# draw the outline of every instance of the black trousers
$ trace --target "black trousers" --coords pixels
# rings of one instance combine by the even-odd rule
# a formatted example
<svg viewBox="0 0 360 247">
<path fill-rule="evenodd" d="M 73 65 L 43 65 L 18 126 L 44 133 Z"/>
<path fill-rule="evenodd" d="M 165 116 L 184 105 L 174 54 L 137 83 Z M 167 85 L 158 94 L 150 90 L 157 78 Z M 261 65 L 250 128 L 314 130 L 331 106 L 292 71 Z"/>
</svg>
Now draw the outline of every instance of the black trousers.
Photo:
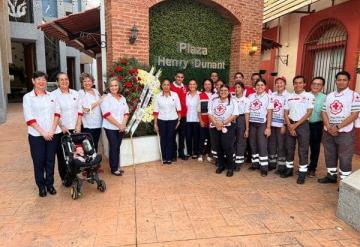
<svg viewBox="0 0 360 247">
<path fill-rule="evenodd" d="M 122 141 L 124 133 L 125 132 L 119 132 L 119 130 L 116 130 L 104 129 L 108 140 L 109 146 L 109 163 L 111 171 L 112 172 L 113 172 L 117 171 L 120 167 L 120 148 Z"/>
<path fill-rule="evenodd" d="M 187 151 L 188 155 L 192 156 L 193 155 L 199 155 L 199 144 L 200 126 L 199 122 L 186 122 L 185 127 L 186 139 Z"/>
<path fill-rule="evenodd" d="M 96 151 L 98 151 L 98 145 L 100 137 L 101 132 L 101 128 L 93 128 L 95 129 L 89 128 L 83 128 L 82 132 L 86 133 L 90 133 L 91 134 L 93 138 L 94 144 Z"/>
<path fill-rule="evenodd" d="M 244 135 L 246 127 L 245 119 L 245 115 L 239 115 L 237 119 L 236 120 L 236 126 L 235 130 L 236 134 L 235 146 L 236 152 L 236 156 L 235 163 L 238 165 L 243 164 L 245 161 L 245 153 L 247 145 L 247 138 L 244 137 Z"/>
<path fill-rule="evenodd" d="M 168 121 L 158 119 L 158 125 L 160 138 L 160 142 L 162 157 L 163 161 L 171 161 L 173 157 L 173 145 L 174 145 L 173 141 L 175 134 L 176 130 L 175 129 L 178 122 L 178 120 L 166 120 Z"/>
<path fill-rule="evenodd" d="M 286 149 L 285 145 L 286 141 L 286 133 L 282 134 L 281 133 L 281 127 L 271 127 L 271 134 L 268 140 L 269 163 L 282 166 L 285 166 L 286 158 Z"/>
<path fill-rule="evenodd" d="M 201 155 L 209 154 L 210 152 L 211 143 L 210 138 L 210 134 L 209 127 L 200 127 L 200 136 L 199 147 L 199 151 Z"/>
<path fill-rule="evenodd" d="M 319 121 L 321 122 L 309 123 L 310 133 L 310 163 L 308 169 L 308 170 L 312 171 L 316 171 L 317 166 L 320 152 L 320 146 L 322 137 L 323 129 L 323 122 Z"/>
<path fill-rule="evenodd" d="M 44 189 L 45 187 L 49 187 L 53 186 L 54 182 L 54 177 L 55 155 L 59 144 L 59 140 L 60 134 L 55 134 L 52 141 L 47 141 L 41 136 L 37 137 L 30 135 L 28 137 L 30 148 L 31 155 L 33 162 L 34 169 L 35 181 L 37 185 L 40 189 Z"/>
<path fill-rule="evenodd" d="M 66 174 L 67 170 L 65 161 L 61 145 L 61 138 L 65 135 L 61 132 L 59 135 L 59 142 L 56 155 L 57 157 L 58 169 L 59 175 L 62 181 L 64 181 L 66 177 Z M 73 130 L 69 130 L 70 133 L 72 133 L 75 131 Z"/>
<path fill-rule="evenodd" d="M 177 158 L 177 151 L 179 156 L 184 156 L 185 140 L 185 128 L 186 120 L 185 118 L 181 118 L 180 123 L 178 127 L 175 132 L 173 139 L 173 158 Z M 178 139 L 178 143 L 177 145 L 176 138 L 176 137 L 177 133 L 179 137 Z"/>
<path fill-rule="evenodd" d="M 254 164 L 258 164 L 258 163 L 263 167 L 267 168 L 268 166 L 268 146 L 267 148 L 268 141 L 267 137 L 263 134 L 266 128 L 266 123 L 257 123 L 251 122 L 250 124 L 249 137 L 252 154 L 252 163 Z"/>
<path fill-rule="evenodd" d="M 234 169 L 235 159 L 235 149 L 234 145 L 235 141 L 235 128 L 232 124 L 232 126 L 227 126 L 227 133 L 223 133 L 222 131 L 218 131 L 215 127 L 210 129 L 211 134 L 211 138 L 212 148 L 213 157 L 217 159 L 217 160 L 220 159 L 220 162 L 218 162 L 218 167 L 221 168 L 225 168 L 229 170 L 233 170 Z M 223 161 L 221 160 L 224 159 Z"/>
</svg>

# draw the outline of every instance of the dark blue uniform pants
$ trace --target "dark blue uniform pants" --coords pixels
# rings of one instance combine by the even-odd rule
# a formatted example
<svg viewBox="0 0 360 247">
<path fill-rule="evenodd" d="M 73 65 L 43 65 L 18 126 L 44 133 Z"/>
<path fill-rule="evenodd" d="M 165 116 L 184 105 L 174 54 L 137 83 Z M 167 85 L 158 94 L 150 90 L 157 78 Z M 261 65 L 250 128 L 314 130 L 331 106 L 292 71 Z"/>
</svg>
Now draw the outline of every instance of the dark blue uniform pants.
<svg viewBox="0 0 360 247">
<path fill-rule="evenodd" d="M 111 172 L 113 172 L 117 171 L 120 167 L 120 147 L 123 138 L 124 132 L 119 132 L 119 130 L 115 130 L 105 129 L 105 132 L 108 140 L 109 146 L 109 161 Z"/>
<path fill-rule="evenodd" d="M 98 145 L 100 137 L 101 132 L 101 128 L 96 128 L 92 129 L 88 128 L 83 128 L 82 132 L 86 133 L 90 133 L 92 135 L 94 144 L 96 151 L 98 151 Z"/>
<path fill-rule="evenodd" d="M 166 120 L 168 121 L 158 119 L 158 125 L 160 137 L 160 142 L 162 157 L 163 161 L 171 161 L 173 157 L 173 153 L 174 147 L 173 148 L 174 143 L 175 133 L 175 129 L 178 122 L 178 120 Z"/>
<path fill-rule="evenodd" d="M 55 134 L 52 141 L 47 141 L 41 136 L 37 137 L 30 135 L 28 137 L 30 148 L 31 155 L 33 162 L 35 178 L 35 182 L 40 189 L 44 189 L 45 187 L 49 187 L 53 186 L 54 182 L 54 176 L 55 156 L 59 143 L 60 134 Z"/>
<path fill-rule="evenodd" d="M 200 126 L 199 122 L 186 122 L 185 128 L 186 136 L 187 153 L 191 156 L 194 155 L 198 156 L 199 154 L 199 136 Z"/>
</svg>

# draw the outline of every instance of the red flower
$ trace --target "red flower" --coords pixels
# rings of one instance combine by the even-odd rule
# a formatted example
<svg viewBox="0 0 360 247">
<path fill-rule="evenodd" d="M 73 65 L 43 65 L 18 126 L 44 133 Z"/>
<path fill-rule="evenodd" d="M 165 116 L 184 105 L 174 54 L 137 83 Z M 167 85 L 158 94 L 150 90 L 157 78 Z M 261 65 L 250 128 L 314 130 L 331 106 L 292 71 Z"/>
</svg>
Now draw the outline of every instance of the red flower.
<svg viewBox="0 0 360 247">
<path fill-rule="evenodd" d="M 127 88 L 131 88 L 133 85 L 130 81 L 126 81 L 128 82 L 125 82 L 124 86 Z"/>
<path fill-rule="evenodd" d="M 125 65 L 129 64 L 127 63 L 129 62 L 125 59 L 122 59 L 120 62 L 120 64 Z"/>
<path fill-rule="evenodd" d="M 118 81 L 122 81 L 123 80 L 123 76 L 120 75 L 117 77 Z"/>
<path fill-rule="evenodd" d="M 118 65 L 118 66 L 115 67 L 115 71 L 117 72 L 121 72 L 123 69 L 122 67 Z"/>
<path fill-rule="evenodd" d="M 136 77 L 133 77 L 132 79 L 133 83 L 136 83 L 138 81 Z"/>
<path fill-rule="evenodd" d="M 113 71 L 111 74 L 112 77 L 116 75 L 115 74 Z"/>
<path fill-rule="evenodd" d="M 138 73 L 138 69 L 136 68 L 132 68 L 134 69 L 130 69 L 128 72 L 130 75 L 134 75 Z"/>
</svg>

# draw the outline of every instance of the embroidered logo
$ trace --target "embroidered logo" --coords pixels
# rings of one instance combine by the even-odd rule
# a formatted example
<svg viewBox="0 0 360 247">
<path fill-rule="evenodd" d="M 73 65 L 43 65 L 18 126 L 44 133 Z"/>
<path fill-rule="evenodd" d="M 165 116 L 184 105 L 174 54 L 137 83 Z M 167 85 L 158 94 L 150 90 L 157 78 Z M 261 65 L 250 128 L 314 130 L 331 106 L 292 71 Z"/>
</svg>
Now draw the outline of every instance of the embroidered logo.
<svg viewBox="0 0 360 247">
<path fill-rule="evenodd" d="M 221 104 L 219 104 L 215 109 L 215 115 L 220 116 L 224 114 L 226 110 L 226 106 L 225 106 Z"/>
<path fill-rule="evenodd" d="M 274 99 L 273 101 L 273 105 L 274 107 L 273 112 L 277 112 L 280 111 L 283 105 L 281 103 L 278 99 Z"/>
<path fill-rule="evenodd" d="M 257 99 L 252 102 L 251 103 L 250 109 L 253 110 L 259 110 L 262 105 L 262 102 L 258 99 Z"/>
<path fill-rule="evenodd" d="M 330 104 L 330 110 L 332 114 L 336 115 L 342 112 L 343 106 L 343 105 L 339 100 L 335 100 L 334 102 Z"/>
</svg>

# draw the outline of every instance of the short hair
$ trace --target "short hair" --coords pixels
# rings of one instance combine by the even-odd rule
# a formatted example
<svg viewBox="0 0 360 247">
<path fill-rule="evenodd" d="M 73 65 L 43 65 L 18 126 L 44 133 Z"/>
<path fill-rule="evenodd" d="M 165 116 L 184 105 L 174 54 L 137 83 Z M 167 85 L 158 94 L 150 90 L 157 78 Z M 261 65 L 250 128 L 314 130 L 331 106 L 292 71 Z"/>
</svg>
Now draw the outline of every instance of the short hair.
<svg viewBox="0 0 360 247">
<path fill-rule="evenodd" d="M 323 87 L 325 84 L 325 79 L 323 77 L 319 76 L 315 77 L 312 79 L 312 83 L 314 80 L 321 80 L 322 82 Z"/>
<path fill-rule="evenodd" d="M 337 80 L 338 76 L 343 75 L 347 77 L 349 81 L 351 78 L 350 73 L 346 71 L 341 71 L 337 73 L 335 77 Z"/>
<path fill-rule="evenodd" d="M 66 75 L 68 78 L 68 74 L 64 72 L 59 72 L 56 76 L 56 81 L 59 82 L 59 79 L 61 75 Z"/>
<path fill-rule="evenodd" d="M 236 82 L 234 85 L 234 86 L 239 85 L 244 91 L 245 88 L 244 83 L 240 82 Z"/>
<path fill-rule="evenodd" d="M 263 84 L 266 85 L 266 80 L 261 78 L 261 79 L 256 80 L 254 84 L 255 84 L 255 86 L 260 82 L 261 82 L 265 83 Z"/>
<path fill-rule="evenodd" d="M 260 76 L 258 77 L 262 78 L 261 74 L 256 72 L 257 73 L 252 73 L 251 78 L 254 76 Z"/>
<path fill-rule="evenodd" d="M 192 81 L 193 81 L 197 84 L 196 85 L 198 84 L 196 80 L 193 78 L 189 80 L 188 84 Z"/>
<path fill-rule="evenodd" d="M 219 78 L 219 73 L 216 71 L 212 71 L 210 74 L 211 77 L 211 74 L 216 73 L 216 74 Z"/>
<path fill-rule="evenodd" d="M 91 74 L 87 73 L 83 72 L 85 73 L 81 73 L 80 77 L 80 81 L 82 82 L 87 78 L 88 78 L 93 82 L 94 82 L 94 78 Z"/>
<path fill-rule="evenodd" d="M 47 74 L 45 72 L 39 71 L 35 71 L 33 74 L 33 79 L 35 79 L 41 77 L 45 77 L 47 80 Z"/>
<path fill-rule="evenodd" d="M 236 72 L 234 75 L 234 79 L 236 76 L 237 75 L 241 75 L 242 78 L 244 78 L 244 76 L 242 72 Z"/>
<path fill-rule="evenodd" d="M 283 76 L 279 77 L 278 76 L 275 80 L 275 84 L 278 80 L 282 80 L 286 85 L 286 78 Z"/>
<path fill-rule="evenodd" d="M 301 79 L 305 82 L 305 77 L 302 75 L 298 75 L 294 77 L 293 79 L 293 83 L 296 81 L 294 80 Z"/>
<path fill-rule="evenodd" d="M 184 75 L 184 72 L 181 70 L 177 70 L 175 75 L 180 74 Z"/>
</svg>

